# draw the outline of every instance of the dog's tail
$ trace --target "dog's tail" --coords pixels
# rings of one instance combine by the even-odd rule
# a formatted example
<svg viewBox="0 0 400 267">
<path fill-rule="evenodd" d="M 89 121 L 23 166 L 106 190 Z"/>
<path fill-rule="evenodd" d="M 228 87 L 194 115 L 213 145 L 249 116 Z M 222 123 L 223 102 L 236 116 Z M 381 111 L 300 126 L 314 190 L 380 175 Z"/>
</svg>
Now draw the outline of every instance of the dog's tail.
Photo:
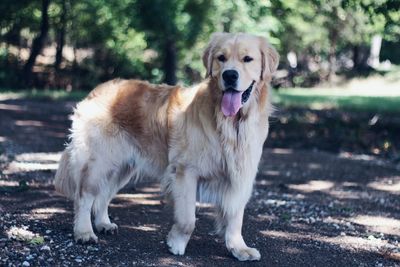
<svg viewBox="0 0 400 267">
<path fill-rule="evenodd" d="M 60 160 L 58 169 L 56 173 L 54 183 L 56 191 L 62 194 L 68 198 L 73 200 L 76 189 L 76 184 L 71 174 L 70 167 L 70 157 L 69 150 L 67 147 L 63 153 Z"/>
</svg>

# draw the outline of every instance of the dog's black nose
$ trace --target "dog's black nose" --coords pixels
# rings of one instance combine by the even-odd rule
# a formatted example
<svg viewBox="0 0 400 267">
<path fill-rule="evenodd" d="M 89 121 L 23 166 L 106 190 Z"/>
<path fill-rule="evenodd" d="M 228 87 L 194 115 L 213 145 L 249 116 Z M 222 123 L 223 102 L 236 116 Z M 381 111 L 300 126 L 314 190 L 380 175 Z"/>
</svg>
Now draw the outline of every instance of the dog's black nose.
<svg viewBox="0 0 400 267">
<path fill-rule="evenodd" d="M 238 79 L 239 75 L 239 73 L 235 70 L 225 70 L 222 75 L 223 79 L 227 85 L 235 85 Z"/>
</svg>

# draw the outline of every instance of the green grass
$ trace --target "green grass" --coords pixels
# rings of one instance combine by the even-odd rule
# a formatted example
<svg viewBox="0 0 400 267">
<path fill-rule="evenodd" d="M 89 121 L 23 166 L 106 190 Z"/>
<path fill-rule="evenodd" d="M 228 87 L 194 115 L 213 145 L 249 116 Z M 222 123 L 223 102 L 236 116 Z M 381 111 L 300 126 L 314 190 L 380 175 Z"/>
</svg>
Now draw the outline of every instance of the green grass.
<svg viewBox="0 0 400 267">
<path fill-rule="evenodd" d="M 89 92 L 83 91 L 74 91 L 68 92 L 64 90 L 58 90 L 60 89 L 52 90 L 40 90 L 36 89 L 26 90 L 21 90 L 15 91 L 4 89 L 0 89 L 0 99 L 16 99 L 21 98 L 34 99 L 57 100 L 67 100 L 78 101 L 84 98 Z"/>
<path fill-rule="evenodd" d="M 315 109 L 339 109 L 359 111 L 383 112 L 394 113 L 400 113 L 400 96 L 381 96 L 377 95 L 371 96 L 347 95 L 344 90 L 342 95 L 339 90 L 335 90 L 330 94 L 329 89 L 299 89 L 283 89 L 278 91 L 274 91 L 273 96 L 273 101 L 275 105 L 289 107 L 307 107 Z"/>
<path fill-rule="evenodd" d="M 314 109 L 341 109 L 359 111 L 383 112 L 396 113 L 400 113 L 400 95 L 389 96 L 385 95 L 355 95 L 349 94 L 347 90 L 343 89 L 319 89 L 295 88 L 293 89 L 283 89 L 273 92 L 273 101 L 275 105 L 287 107 L 306 107 Z M 68 92 L 64 90 L 40 90 L 36 89 L 30 90 L 13 91 L 4 89 L 0 89 L 0 100 L 21 98 L 53 100 L 53 101 L 64 100 L 78 101 L 84 98 L 89 93 L 85 91 L 76 91 Z"/>
</svg>

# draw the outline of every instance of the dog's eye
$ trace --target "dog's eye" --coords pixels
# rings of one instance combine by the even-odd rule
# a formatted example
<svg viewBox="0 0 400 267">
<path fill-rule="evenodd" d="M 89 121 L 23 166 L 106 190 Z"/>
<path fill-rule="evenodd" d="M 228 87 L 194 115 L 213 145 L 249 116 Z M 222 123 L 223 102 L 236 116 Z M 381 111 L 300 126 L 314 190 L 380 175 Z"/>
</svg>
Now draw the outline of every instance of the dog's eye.
<svg viewBox="0 0 400 267">
<path fill-rule="evenodd" d="M 221 62 L 225 62 L 226 61 L 226 57 L 223 55 L 221 55 L 216 58 Z"/>
<path fill-rule="evenodd" d="M 251 62 L 253 59 L 253 58 L 249 56 L 245 56 L 243 59 L 243 61 L 247 63 L 247 62 Z"/>
</svg>

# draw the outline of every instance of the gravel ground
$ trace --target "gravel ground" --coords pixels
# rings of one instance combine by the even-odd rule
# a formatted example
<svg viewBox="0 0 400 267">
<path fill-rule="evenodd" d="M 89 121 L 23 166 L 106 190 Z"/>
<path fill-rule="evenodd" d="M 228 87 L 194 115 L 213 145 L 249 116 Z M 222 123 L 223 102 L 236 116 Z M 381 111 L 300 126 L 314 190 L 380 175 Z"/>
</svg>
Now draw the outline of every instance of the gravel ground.
<svg viewBox="0 0 400 267">
<path fill-rule="evenodd" d="M 249 245 L 257 247 L 263 256 L 260 262 L 240 263 L 230 256 L 220 238 L 209 234 L 213 229 L 212 207 L 203 204 L 198 207 L 196 228 L 185 255 L 180 257 L 169 254 L 164 240 L 172 221 L 171 208 L 162 203 L 157 183 L 141 184 L 135 188 L 125 189 L 111 203 L 110 214 L 119 227 L 119 235 L 109 236 L 99 235 L 101 241 L 95 245 L 78 245 L 73 242 L 72 231 L 73 212 L 71 202 L 56 194 L 51 183 L 70 123 L 67 117 L 75 103 L 18 99 L 20 100 L 0 100 L 0 266 L 239 266 L 388 266 L 400 266 L 400 173 L 396 151 L 393 147 L 381 157 L 368 147 L 344 140 L 346 150 L 340 148 L 341 140 L 336 140 L 337 146 L 332 147 L 332 134 L 318 137 L 321 127 L 330 128 L 326 125 L 315 125 L 319 143 L 306 135 L 311 126 L 282 119 L 294 114 L 316 115 L 330 122 L 343 119 L 343 113 L 303 110 L 283 110 L 284 116 L 272 123 L 271 138 L 264 152 L 253 196 L 246 211 L 243 234 Z M 391 144 L 396 144 L 395 135 L 399 136 L 398 116 L 393 116 L 392 121 L 383 121 L 389 125 L 372 131 L 372 136 L 388 138 Z M 347 113 L 353 123 L 363 124 L 370 115 Z M 297 139 L 293 128 L 299 127 Z M 340 129 L 346 130 L 346 125 L 340 125 Z M 346 134 L 340 133 L 340 138 L 346 138 Z"/>
</svg>

